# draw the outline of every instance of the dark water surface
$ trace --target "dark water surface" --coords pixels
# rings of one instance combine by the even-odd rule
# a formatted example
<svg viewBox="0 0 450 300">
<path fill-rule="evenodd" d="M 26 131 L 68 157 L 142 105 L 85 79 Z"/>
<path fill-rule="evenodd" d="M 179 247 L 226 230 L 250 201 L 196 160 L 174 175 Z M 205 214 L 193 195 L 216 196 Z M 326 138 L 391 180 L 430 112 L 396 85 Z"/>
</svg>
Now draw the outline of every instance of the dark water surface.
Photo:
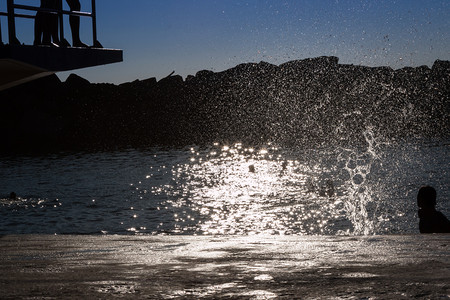
<svg viewBox="0 0 450 300">
<path fill-rule="evenodd" d="M 290 149 L 278 148 L 270 144 L 264 147 L 252 148 L 240 144 L 172 149 L 151 148 L 143 150 L 132 149 L 124 151 L 88 153 L 63 153 L 36 157 L 26 156 L 0 156 L 0 194 L 2 198 L 0 205 L 0 234 L 46 233 L 51 234 L 198 234 L 252 235 L 257 234 L 286 235 L 395 234 L 418 233 L 416 194 L 421 185 L 430 184 L 438 190 L 438 208 L 449 217 L 450 147 L 449 142 L 419 142 L 408 144 L 381 143 L 376 140 L 368 129 L 365 133 L 367 144 L 352 148 Z M 13 190 L 20 198 L 14 201 L 6 199 Z"/>
</svg>

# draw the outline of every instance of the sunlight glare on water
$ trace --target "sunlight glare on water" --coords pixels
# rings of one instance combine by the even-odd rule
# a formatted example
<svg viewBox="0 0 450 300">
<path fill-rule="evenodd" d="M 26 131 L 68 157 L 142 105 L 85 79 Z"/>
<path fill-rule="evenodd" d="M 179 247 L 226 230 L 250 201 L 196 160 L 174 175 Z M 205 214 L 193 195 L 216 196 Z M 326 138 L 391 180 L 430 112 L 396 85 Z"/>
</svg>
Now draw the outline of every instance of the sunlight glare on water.
<svg viewBox="0 0 450 300">
<path fill-rule="evenodd" d="M 341 234 L 349 233 L 366 234 L 374 233 L 373 221 L 368 214 L 366 207 L 368 203 L 372 201 L 371 194 L 374 188 L 369 181 L 371 165 L 375 163 L 374 142 L 370 141 L 368 148 L 359 153 L 345 149 L 340 149 L 338 154 L 331 150 L 318 152 L 314 151 L 290 155 L 271 145 L 257 149 L 245 147 L 240 143 L 230 146 L 216 146 L 209 150 L 199 150 L 192 147 L 189 163 L 176 165 L 173 170 L 172 184 L 163 187 L 164 193 L 172 196 L 167 202 L 175 210 L 176 232 L 191 231 L 203 234 Z M 158 188 L 157 193 L 162 193 Z"/>
<path fill-rule="evenodd" d="M 272 144 L 256 147 L 241 144 L 197 146 L 179 149 L 161 149 L 133 150 L 109 153 L 75 154 L 30 158 L 6 158 L 1 160 L 0 176 L 5 194 L 14 191 L 21 197 L 17 200 L 2 199 L 0 203 L 0 233 L 132 234 L 263 235 L 337 235 L 397 234 L 418 232 L 417 204 L 415 199 L 418 188 L 424 184 L 431 184 L 438 189 L 438 209 L 448 216 L 448 183 L 449 143 L 390 144 L 380 141 L 370 126 L 364 131 L 365 143 L 354 147 L 337 147 L 302 149 L 280 148 Z"/>
</svg>

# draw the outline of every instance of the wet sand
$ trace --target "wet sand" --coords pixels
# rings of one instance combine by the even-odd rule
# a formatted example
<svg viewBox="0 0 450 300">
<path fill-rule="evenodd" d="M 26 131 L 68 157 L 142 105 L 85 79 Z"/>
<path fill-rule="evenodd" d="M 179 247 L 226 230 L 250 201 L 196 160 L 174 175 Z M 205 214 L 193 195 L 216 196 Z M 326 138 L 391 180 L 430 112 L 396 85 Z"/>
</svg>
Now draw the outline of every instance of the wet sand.
<svg viewBox="0 0 450 300">
<path fill-rule="evenodd" d="M 90 299 L 112 298 L 175 299 L 215 299 L 219 298 L 260 299 L 450 299 L 450 235 L 373 236 L 369 237 L 225 236 L 220 237 L 206 236 L 82 236 L 40 235 L 10 235 L 0 237 L 1 258 L 0 299 L 63 299 L 67 298 Z"/>
</svg>

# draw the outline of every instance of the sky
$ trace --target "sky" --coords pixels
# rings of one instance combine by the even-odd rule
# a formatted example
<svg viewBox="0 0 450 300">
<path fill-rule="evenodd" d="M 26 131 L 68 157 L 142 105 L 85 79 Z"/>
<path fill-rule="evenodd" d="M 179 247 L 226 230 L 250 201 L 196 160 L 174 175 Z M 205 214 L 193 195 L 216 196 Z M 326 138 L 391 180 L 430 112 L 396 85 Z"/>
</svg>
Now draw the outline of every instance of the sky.
<svg viewBox="0 0 450 300">
<path fill-rule="evenodd" d="M 450 60 L 450 0 L 131 0 L 96 0 L 98 38 L 105 48 L 115 48 L 124 50 L 124 61 L 120 63 L 57 74 L 63 81 L 71 73 L 75 73 L 93 82 L 121 83 L 153 77 L 160 79 L 174 72 L 184 77 L 202 70 L 222 71 L 242 63 L 264 61 L 278 65 L 287 61 L 327 55 L 340 57 L 340 63 L 371 66 L 389 66 L 395 69 L 407 66 L 432 65 L 436 59 Z M 18 39 L 25 43 L 33 43 L 33 20 L 18 20 L 17 25 Z M 84 19 L 81 25 L 82 39 L 85 43 L 92 44 L 91 23 L 89 19 Z M 91 0 L 80 0 L 83 11 L 91 11 Z M 39 5 L 39 0 L 16 0 L 16 3 Z M 65 34 L 70 38 L 70 29 L 66 19 Z M 2 18 L 3 37 L 5 37 L 6 19 Z M 1 0 L 0 7 L 3 11 L 6 0 Z"/>
</svg>

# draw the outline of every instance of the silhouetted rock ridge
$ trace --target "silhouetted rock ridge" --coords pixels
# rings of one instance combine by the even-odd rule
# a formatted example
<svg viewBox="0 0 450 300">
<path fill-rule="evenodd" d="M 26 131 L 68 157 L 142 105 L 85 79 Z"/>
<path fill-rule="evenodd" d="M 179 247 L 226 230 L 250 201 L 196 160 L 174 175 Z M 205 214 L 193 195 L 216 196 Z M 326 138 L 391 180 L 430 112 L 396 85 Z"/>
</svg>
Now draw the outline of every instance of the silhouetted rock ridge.
<svg viewBox="0 0 450 300">
<path fill-rule="evenodd" d="M 449 129 L 450 62 L 437 60 L 431 68 L 425 66 L 395 70 L 388 67 L 370 67 L 338 64 L 338 57 L 319 57 L 310 59 L 291 61 L 277 66 L 266 62 L 241 64 L 222 72 L 200 71 L 184 80 L 180 75 L 170 76 L 158 81 L 154 78 L 117 85 L 109 84 L 92 84 L 78 76 L 72 75 L 63 83 L 54 75 L 0 93 L 0 129 L 3 151 L 25 147 L 32 149 L 48 148 L 55 149 L 71 149 L 150 146 L 155 145 L 177 145 L 206 144 L 214 142 L 241 142 L 255 144 L 273 142 L 278 144 L 309 147 L 360 142 L 365 129 L 371 128 L 380 136 L 391 139 L 426 138 L 449 138 Z"/>
</svg>

